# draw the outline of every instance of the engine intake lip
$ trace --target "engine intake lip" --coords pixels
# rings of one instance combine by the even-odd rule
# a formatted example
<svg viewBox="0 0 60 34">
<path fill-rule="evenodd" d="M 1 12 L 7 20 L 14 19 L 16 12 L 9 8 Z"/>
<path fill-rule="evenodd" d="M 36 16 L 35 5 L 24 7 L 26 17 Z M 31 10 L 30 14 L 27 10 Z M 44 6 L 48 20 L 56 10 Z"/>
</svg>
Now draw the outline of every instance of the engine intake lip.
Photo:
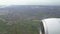
<svg viewBox="0 0 60 34">
<path fill-rule="evenodd" d="M 41 20 L 40 25 L 40 34 L 48 34 L 48 31 L 46 26 L 47 26 L 45 22 L 44 24 Z"/>
</svg>

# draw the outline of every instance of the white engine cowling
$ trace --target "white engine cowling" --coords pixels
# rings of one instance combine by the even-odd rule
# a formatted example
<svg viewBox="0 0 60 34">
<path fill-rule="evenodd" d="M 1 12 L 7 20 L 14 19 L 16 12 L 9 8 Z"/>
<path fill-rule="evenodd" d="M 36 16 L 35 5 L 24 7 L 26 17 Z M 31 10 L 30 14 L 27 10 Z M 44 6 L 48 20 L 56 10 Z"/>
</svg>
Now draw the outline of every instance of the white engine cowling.
<svg viewBox="0 0 60 34">
<path fill-rule="evenodd" d="M 50 18 L 46 19 L 43 19 L 40 24 L 40 34 L 60 34 L 60 18 Z"/>
</svg>

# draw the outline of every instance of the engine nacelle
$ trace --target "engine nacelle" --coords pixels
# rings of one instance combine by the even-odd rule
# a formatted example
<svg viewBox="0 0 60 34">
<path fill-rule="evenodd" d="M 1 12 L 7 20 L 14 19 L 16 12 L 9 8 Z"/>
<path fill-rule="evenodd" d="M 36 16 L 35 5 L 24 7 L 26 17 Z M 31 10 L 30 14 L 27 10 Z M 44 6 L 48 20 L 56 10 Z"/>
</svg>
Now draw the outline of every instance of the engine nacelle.
<svg viewBox="0 0 60 34">
<path fill-rule="evenodd" d="M 46 19 L 43 19 L 40 24 L 40 34 L 60 34 L 60 18 L 50 18 Z"/>
</svg>

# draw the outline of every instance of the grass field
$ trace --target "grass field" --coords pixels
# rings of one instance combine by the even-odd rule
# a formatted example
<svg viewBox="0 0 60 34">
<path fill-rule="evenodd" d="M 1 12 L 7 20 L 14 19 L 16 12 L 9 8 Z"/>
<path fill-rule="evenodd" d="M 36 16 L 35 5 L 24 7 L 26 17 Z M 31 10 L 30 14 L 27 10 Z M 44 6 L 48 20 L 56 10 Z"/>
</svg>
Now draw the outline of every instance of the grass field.
<svg viewBox="0 0 60 34">
<path fill-rule="evenodd" d="M 39 21 L 29 20 L 18 20 L 14 22 L 10 22 L 5 19 L 3 19 L 5 18 L 1 16 L 0 19 L 1 17 L 0 22 L 0 34 L 38 34 L 39 33 L 38 30 L 39 25 Z M 10 24 L 10 25 L 9 26 L 9 24 Z"/>
</svg>

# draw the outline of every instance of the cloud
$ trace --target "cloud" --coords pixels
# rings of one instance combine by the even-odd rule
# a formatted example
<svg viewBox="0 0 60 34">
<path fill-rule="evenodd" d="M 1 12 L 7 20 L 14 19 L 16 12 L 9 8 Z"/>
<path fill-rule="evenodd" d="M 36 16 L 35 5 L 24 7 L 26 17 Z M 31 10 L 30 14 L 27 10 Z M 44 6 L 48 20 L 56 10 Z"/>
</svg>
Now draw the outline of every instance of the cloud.
<svg viewBox="0 0 60 34">
<path fill-rule="evenodd" d="M 0 5 L 59 5 L 60 1 L 60 0 L 0 0 Z"/>
</svg>

